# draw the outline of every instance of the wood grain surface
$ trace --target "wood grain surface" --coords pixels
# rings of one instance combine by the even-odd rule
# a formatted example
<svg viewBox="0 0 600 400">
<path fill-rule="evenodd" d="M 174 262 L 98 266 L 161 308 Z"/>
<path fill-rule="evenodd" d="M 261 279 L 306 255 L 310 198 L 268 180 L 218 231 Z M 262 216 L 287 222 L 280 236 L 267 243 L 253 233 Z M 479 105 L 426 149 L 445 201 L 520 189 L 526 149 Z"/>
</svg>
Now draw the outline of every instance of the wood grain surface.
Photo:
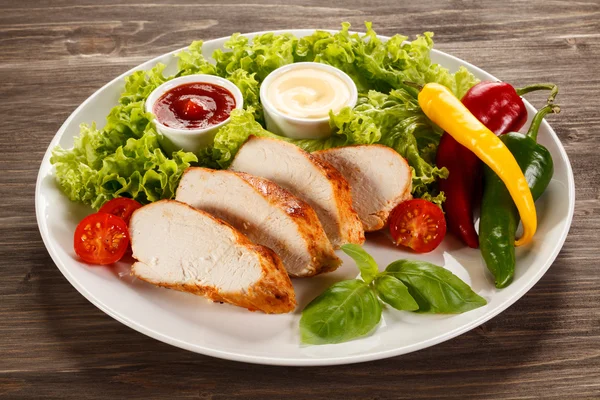
<svg viewBox="0 0 600 400">
<path fill-rule="evenodd" d="M 600 399 L 600 172 L 600 2 L 596 0 L 563 1 L 545 0 L 515 1 L 362 1 L 358 0 L 300 1 L 221 1 L 207 2 L 180 0 L 168 3 L 60 0 L 18 1 L 0 0 L 0 189 L 0 397 L 11 399 L 116 399 L 183 398 L 218 399 L 354 399 Z M 258 366 L 220 360 L 187 352 L 153 340 L 124 326 L 95 308 L 68 283 L 49 257 L 38 231 L 34 210 L 35 179 L 44 152 L 59 126 L 80 103 L 112 78 L 147 59 L 189 44 L 193 39 L 211 39 L 237 32 L 290 28 L 338 28 L 341 21 L 349 21 L 358 29 L 365 20 L 373 21 L 378 33 L 412 35 L 428 30 L 435 31 L 436 48 L 462 58 L 515 85 L 550 80 L 560 85 L 559 101 L 564 111 L 550 120 L 571 159 L 576 179 L 577 199 L 572 229 L 561 253 L 548 273 L 527 295 L 503 313 L 477 329 L 435 347 L 396 358 L 348 366 L 305 368 Z M 542 97 L 531 96 L 535 105 Z"/>
</svg>

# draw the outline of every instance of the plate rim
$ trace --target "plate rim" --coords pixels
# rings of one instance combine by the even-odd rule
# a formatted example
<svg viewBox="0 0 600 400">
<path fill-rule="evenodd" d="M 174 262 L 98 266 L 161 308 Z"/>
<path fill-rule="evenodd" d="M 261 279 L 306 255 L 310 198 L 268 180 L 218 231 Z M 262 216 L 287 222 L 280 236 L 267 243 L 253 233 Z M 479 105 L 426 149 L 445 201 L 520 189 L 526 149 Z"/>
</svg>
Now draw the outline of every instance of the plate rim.
<svg viewBox="0 0 600 400">
<path fill-rule="evenodd" d="M 530 280 L 518 291 L 498 306 L 495 310 L 454 329 L 427 340 L 407 346 L 393 348 L 375 352 L 361 353 L 343 356 L 331 356 L 324 358 L 286 358 L 252 355 L 221 350 L 189 343 L 154 330 L 121 315 L 107 306 L 90 292 L 73 277 L 56 252 L 50 238 L 48 227 L 42 215 L 41 193 L 42 181 L 48 174 L 48 166 L 52 151 L 64 134 L 67 126 L 83 108 L 109 86 L 136 71 L 146 64 L 155 64 L 165 57 L 173 55 L 188 48 L 187 46 L 157 56 L 141 63 L 111 80 L 98 89 L 85 100 L 70 114 L 57 131 L 48 146 L 40 165 L 36 181 L 35 198 L 36 221 L 44 244 L 54 263 L 72 286 L 91 303 L 108 315 L 126 326 L 152 338 L 183 349 L 208 356 L 234 361 L 265 365 L 292 366 L 321 366 L 351 364 L 372 361 L 406 354 L 427 348 L 454 338 L 469 331 L 495 317 L 520 299 L 543 277 L 554 262 L 562 249 L 571 227 L 575 205 L 575 188 L 574 177 L 570 160 L 559 137 L 547 121 L 543 122 L 557 141 L 559 154 L 566 162 L 568 189 L 568 213 L 565 226 L 548 260 Z M 310 34 L 317 30 L 329 32 L 339 32 L 331 29 L 310 29 L 285 29 L 243 33 L 242 36 L 251 37 L 269 32 L 278 33 Z M 465 66 L 470 70 L 486 74 L 497 80 L 495 76 L 464 60 L 433 48 L 430 52 L 449 58 Z M 204 41 L 204 43 L 227 40 L 230 36 L 225 36 Z M 379 39 L 388 40 L 389 36 L 377 35 Z M 525 98 L 526 107 L 535 109 Z"/>
</svg>

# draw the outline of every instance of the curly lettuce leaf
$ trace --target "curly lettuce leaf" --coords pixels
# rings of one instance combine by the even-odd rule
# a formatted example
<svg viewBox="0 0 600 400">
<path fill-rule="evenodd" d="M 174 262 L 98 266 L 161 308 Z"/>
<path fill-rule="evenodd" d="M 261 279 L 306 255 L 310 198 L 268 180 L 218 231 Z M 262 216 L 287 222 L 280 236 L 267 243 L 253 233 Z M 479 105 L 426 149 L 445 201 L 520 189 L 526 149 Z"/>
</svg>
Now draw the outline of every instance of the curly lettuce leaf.
<svg viewBox="0 0 600 400">
<path fill-rule="evenodd" d="M 260 87 L 259 83 L 256 79 L 254 74 L 250 74 L 246 71 L 242 69 L 238 69 L 226 77 L 230 81 L 236 85 L 241 91 L 244 101 L 244 108 L 249 110 L 251 109 L 255 120 L 263 123 L 264 119 L 263 114 L 263 108 L 260 99 Z"/>
<path fill-rule="evenodd" d="M 417 90 L 404 84 L 407 81 L 423 85 L 430 82 L 436 82 L 449 87 L 460 99 L 469 88 L 479 81 L 462 66 L 454 75 L 438 64 L 431 62 L 430 53 L 433 46 L 433 32 L 426 32 L 410 42 L 405 41 L 409 38 L 401 35 L 395 35 L 386 41 L 379 39 L 370 22 L 366 22 L 366 34 L 350 33 L 350 23 L 343 23 L 341 31 L 334 33 L 319 31 L 298 41 L 293 62 L 306 61 L 322 62 L 336 67 L 344 71 L 353 79 L 361 93 L 366 93 L 371 90 L 388 93 L 393 89 L 403 89 L 416 97 Z"/>
<path fill-rule="evenodd" d="M 259 123 L 255 120 L 253 107 L 250 107 L 244 110 L 237 109 L 232 111 L 230 122 L 219 129 L 215 136 L 213 145 L 200 154 L 200 164 L 210 168 L 223 169 L 228 168 L 238 150 L 250 136 L 269 137 L 284 140 L 289 140 L 289 139 L 275 134 L 268 131 Z"/>
<path fill-rule="evenodd" d="M 216 63 L 217 73 L 221 76 L 227 76 L 234 73 L 238 68 L 244 70 L 251 74 L 255 74 L 257 81 L 262 82 L 269 73 L 281 66 L 295 62 L 294 57 L 295 50 L 298 40 L 295 36 L 289 33 L 281 34 L 267 33 L 255 36 L 251 41 L 246 37 L 242 36 L 236 32 L 224 45 L 225 51 L 218 49 L 213 52 L 212 56 Z"/>
<path fill-rule="evenodd" d="M 175 76 L 183 76 L 195 74 L 204 74 L 217 75 L 216 66 L 204 58 L 202 51 L 203 41 L 193 41 L 186 50 L 177 53 L 178 63 L 177 62 L 179 72 Z"/>
<path fill-rule="evenodd" d="M 121 135 L 116 131 L 97 130 L 94 126 L 81 125 L 81 134 L 76 140 L 74 148 L 70 150 L 65 150 L 58 146 L 52 152 L 51 163 L 55 165 L 58 184 L 70 200 L 86 203 L 97 209 L 105 202 L 119 196 L 130 197 L 144 204 L 166 198 L 173 198 L 181 173 L 198 159 L 194 154 L 181 151 L 173 153 L 171 158 L 167 157 L 160 148 L 158 142 L 158 135 L 153 129 L 149 129 L 138 139 L 129 137 L 124 144 L 114 148 L 114 144 Z"/>
<path fill-rule="evenodd" d="M 70 200 L 85 203 L 97 210 L 104 202 L 119 196 L 130 197 L 144 204 L 166 198 L 173 198 L 181 175 L 185 169 L 198 160 L 196 154 L 179 151 L 166 155 L 160 147 L 157 133 L 152 122 L 152 115 L 144 110 L 145 98 L 158 86 L 171 78 L 163 75 L 164 65 L 159 64 L 148 71 L 136 71 L 126 79 L 124 91 L 119 100 L 119 104 L 113 108 L 107 118 L 106 126 L 102 129 L 97 129 L 95 124 L 89 125 L 83 124 L 80 128 L 80 135 L 75 138 L 73 149 L 66 150 L 59 146 L 54 148 L 50 162 L 55 166 L 58 185 Z"/>
<path fill-rule="evenodd" d="M 125 83 L 125 88 L 119 99 L 119 104 L 124 105 L 136 102 L 143 102 L 150 94 L 154 89 L 169 79 L 162 74 L 166 66 L 160 62 L 151 69 L 147 71 L 136 71 L 126 78 Z M 114 107 L 111 113 L 114 111 Z"/>
<path fill-rule="evenodd" d="M 287 139 L 308 152 L 349 145 L 364 144 L 373 144 L 378 142 L 381 138 L 381 131 L 374 120 L 367 116 L 357 116 L 353 109 L 345 106 L 337 115 L 330 112 L 330 125 L 332 129 L 332 133 L 330 137 L 321 139 Z"/>
</svg>

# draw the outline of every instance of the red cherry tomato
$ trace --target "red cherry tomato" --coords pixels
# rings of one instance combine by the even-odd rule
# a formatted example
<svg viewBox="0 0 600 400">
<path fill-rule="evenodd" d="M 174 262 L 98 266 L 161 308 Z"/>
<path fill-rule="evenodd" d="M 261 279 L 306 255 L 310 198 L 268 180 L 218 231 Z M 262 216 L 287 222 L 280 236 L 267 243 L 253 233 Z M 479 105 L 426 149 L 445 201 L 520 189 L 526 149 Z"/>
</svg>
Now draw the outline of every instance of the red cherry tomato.
<svg viewBox="0 0 600 400">
<path fill-rule="evenodd" d="M 140 203 L 132 199 L 121 197 L 110 200 L 106 203 L 100 208 L 99 213 L 105 213 L 115 215 L 122 218 L 126 224 L 129 224 L 129 221 L 133 212 L 142 206 Z"/>
<path fill-rule="evenodd" d="M 442 210 L 434 204 L 428 201 L 421 199 L 413 199 L 401 203 L 395 207 L 391 214 L 389 222 L 390 230 L 392 236 L 396 244 L 412 248 L 415 252 L 424 253 L 434 250 L 442 241 L 446 232 L 446 222 Z"/>
<path fill-rule="evenodd" d="M 75 231 L 74 238 L 74 249 L 77 255 L 84 261 L 88 263 L 105 265 L 114 263 L 120 260 L 125 253 L 129 245 L 129 237 L 127 225 L 123 219 L 114 215 L 99 212 L 90 215 L 83 219 L 78 225 Z"/>
</svg>

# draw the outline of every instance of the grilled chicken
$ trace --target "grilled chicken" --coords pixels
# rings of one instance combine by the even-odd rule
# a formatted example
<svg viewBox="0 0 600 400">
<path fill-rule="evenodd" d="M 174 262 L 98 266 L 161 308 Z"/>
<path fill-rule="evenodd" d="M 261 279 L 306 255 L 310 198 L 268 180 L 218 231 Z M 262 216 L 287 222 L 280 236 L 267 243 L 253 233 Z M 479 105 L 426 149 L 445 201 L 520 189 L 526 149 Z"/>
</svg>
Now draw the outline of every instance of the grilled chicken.
<svg viewBox="0 0 600 400">
<path fill-rule="evenodd" d="M 294 291 L 289 278 L 278 256 L 268 248 L 254 244 L 242 234 L 228 224 L 203 211 L 198 210 L 186 204 L 172 200 L 162 200 L 143 207 L 134 212 L 129 227 L 133 256 L 137 260 L 132 267 L 133 275 L 155 285 L 204 296 L 214 301 L 226 302 L 252 310 L 260 310 L 266 313 L 284 313 L 292 311 L 296 304 Z"/>
<path fill-rule="evenodd" d="M 351 189 L 354 208 L 357 212 L 362 222 L 365 231 L 375 231 L 384 227 L 393 208 L 401 202 L 411 198 L 412 177 L 411 172 L 406 160 L 395 151 L 387 146 L 377 145 L 358 145 L 330 149 L 314 152 L 313 155 L 333 165 L 347 180 Z"/>
<path fill-rule="evenodd" d="M 280 140 L 268 138 L 262 138 L 251 136 L 239 150 L 230 167 L 231 170 L 244 172 L 271 180 L 305 201 L 314 209 L 329 239 L 335 248 L 347 243 L 363 244 L 364 240 L 364 233 L 360 220 L 352 207 L 352 199 L 349 185 L 340 173 L 328 163 L 322 161 L 294 145 Z"/>
<path fill-rule="evenodd" d="M 227 222 L 244 234 L 255 243 L 269 247 L 280 257 L 288 273 L 293 276 L 304 277 L 334 270 L 340 265 L 341 261 L 335 254 L 313 209 L 306 203 L 271 181 L 244 173 L 193 167 L 186 170 L 177 189 L 176 199 L 207 212 Z"/>
</svg>

